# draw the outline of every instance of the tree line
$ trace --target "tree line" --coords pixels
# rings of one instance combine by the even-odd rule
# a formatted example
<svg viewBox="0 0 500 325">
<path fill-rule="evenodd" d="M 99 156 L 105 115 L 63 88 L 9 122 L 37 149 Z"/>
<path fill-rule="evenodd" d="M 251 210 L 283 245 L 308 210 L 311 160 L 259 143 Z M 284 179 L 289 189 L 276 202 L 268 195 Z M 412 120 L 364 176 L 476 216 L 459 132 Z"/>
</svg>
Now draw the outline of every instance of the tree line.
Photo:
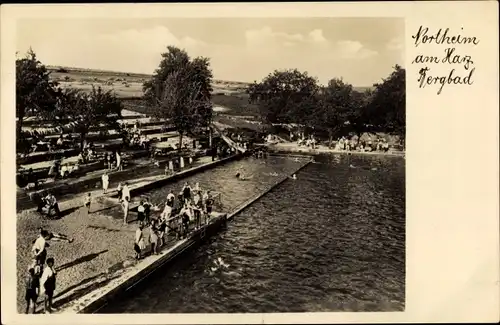
<svg viewBox="0 0 500 325">
<path fill-rule="evenodd" d="M 383 132 L 399 136 L 403 141 L 405 136 L 405 70 L 397 64 L 391 74 L 373 87 L 362 92 L 355 90 L 352 85 L 338 78 L 331 79 L 326 86 L 320 85 L 317 79 L 295 69 L 280 71 L 276 70 L 261 81 L 252 83 L 247 91 L 251 102 L 258 104 L 263 118 L 269 124 L 297 124 L 304 129 L 308 129 L 328 135 L 330 139 L 342 136 L 347 136 L 354 133 L 359 136 L 365 132 Z"/>
<path fill-rule="evenodd" d="M 398 135 L 404 139 L 405 129 L 405 70 L 396 64 L 393 72 L 373 89 L 362 92 L 357 91 L 349 84 L 338 78 L 331 79 L 326 86 L 320 85 L 317 79 L 297 70 L 275 71 L 259 82 L 255 82 L 248 87 L 249 101 L 258 104 L 263 122 L 271 124 L 282 123 L 294 123 L 310 129 L 328 134 L 330 138 L 353 133 L 360 134 L 364 132 L 385 132 Z M 50 72 L 37 58 L 35 53 L 30 49 L 25 57 L 16 60 L 16 115 L 18 119 L 16 129 L 18 143 L 23 140 L 22 124 L 25 119 L 32 116 L 51 122 L 55 126 L 63 126 L 80 135 L 81 146 L 92 127 L 106 125 L 110 129 L 120 129 L 119 121 L 123 107 L 119 99 L 111 91 L 105 91 L 100 87 L 92 86 L 90 93 L 71 88 L 62 88 L 57 82 L 50 79 Z M 150 79 L 144 82 L 143 87 L 144 98 L 155 117 L 169 120 L 176 128 L 180 135 L 180 145 L 184 135 L 198 135 L 204 132 L 212 121 L 213 115 L 211 97 L 213 76 L 209 59 L 205 57 L 191 58 L 186 51 L 169 45 L 166 52 L 161 55 L 160 64 Z"/>
<path fill-rule="evenodd" d="M 117 121 L 121 118 L 122 104 L 110 91 L 105 91 L 100 87 L 93 87 L 89 93 L 73 88 L 62 88 L 59 83 L 50 79 L 50 71 L 38 60 L 34 51 L 30 49 L 25 57 L 16 59 L 16 115 L 17 119 L 16 132 L 18 151 L 23 151 L 30 147 L 30 143 L 27 139 L 30 135 L 24 132 L 22 128 L 26 118 L 32 117 L 49 122 L 55 127 L 60 127 L 78 135 L 81 149 L 91 128 L 105 124 L 110 129 L 121 129 Z"/>
</svg>

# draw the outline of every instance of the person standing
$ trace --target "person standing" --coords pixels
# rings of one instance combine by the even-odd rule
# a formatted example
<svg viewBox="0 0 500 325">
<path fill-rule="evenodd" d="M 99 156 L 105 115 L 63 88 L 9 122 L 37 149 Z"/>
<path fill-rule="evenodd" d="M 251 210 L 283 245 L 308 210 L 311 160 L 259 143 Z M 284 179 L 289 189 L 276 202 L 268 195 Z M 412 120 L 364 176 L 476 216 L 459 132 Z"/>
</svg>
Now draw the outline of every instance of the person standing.
<svg viewBox="0 0 500 325">
<path fill-rule="evenodd" d="M 39 279 L 33 267 L 30 267 L 28 271 L 28 276 L 26 282 L 26 294 L 25 292 L 26 307 L 25 314 L 29 314 L 31 309 L 34 313 L 35 312 L 37 300 L 39 293 L 40 288 L 39 283 Z"/>
<path fill-rule="evenodd" d="M 164 217 L 160 217 L 157 227 L 158 233 L 158 247 L 161 248 L 165 243 L 165 235 L 168 235 L 167 229 L 167 221 Z"/>
<path fill-rule="evenodd" d="M 199 229 L 201 226 L 201 219 L 202 201 L 200 195 L 198 191 L 196 191 L 193 198 L 193 203 L 194 207 L 193 208 L 195 223 L 195 229 Z"/>
<path fill-rule="evenodd" d="M 89 194 L 85 197 L 85 201 L 84 206 L 85 206 L 87 210 L 87 214 L 91 213 L 90 212 L 91 200 L 91 193 L 87 193 Z"/>
<path fill-rule="evenodd" d="M 167 196 L 166 201 L 166 205 L 170 206 L 172 209 L 174 206 L 175 196 L 173 192 L 173 190 L 170 190 L 169 194 Z"/>
<path fill-rule="evenodd" d="M 187 235 L 189 232 L 189 225 L 191 218 L 192 220 L 191 210 L 189 205 L 188 202 L 186 202 L 180 212 L 180 215 L 182 219 L 181 221 L 182 223 L 182 233 L 183 237 L 187 237 Z"/>
<path fill-rule="evenodd" d="M 145 218 L 149 223 L 151 216 L 151 204 L 148 197 L 146 197 L 145 199 L 144 206 L 144 210 Z"/>
<path fill-rule="evenodd" d="M 157 255 L 158 253 L 158 236 L 157 229 L 156 220 L 152 220 L 150 224 L 149 231 L 150 235 L 149 239 L 151 246 L 151 254 Z"/>
<path fill-rule="evenodd" d="M 104 174 L 102 176 L 102 181 L 103 193 L 106 194 L 108 189 L 109 183 L 109 177 L 107 173 L 108 172 L 104 172 Z"/>
<path fill-rule="evenodd" d="M 46 248 L 47 246 L 46 239 L 48 236 L 48 232 L 45 230 L 41 230 L 39 237 L 36 239 L 33 245 L 32 250 L 33 255 L 36 261 L 42 266 L 46 263 L 45 262 L 47 254 Z"/>
<path fill-rule="evenodd" d="M 144 240 L 142 232 L 143 227 L 142 223 L 139 223 L 137 230 L 136 228 L 135 237 L 134 250 L 136 254 L 135 253 L 135 257 L 137 260 L 141 259 L 142 255 L 142 250 L 143 250 L 145 246 L 144 244 Z"/>
<path fill-rule="evenodd" d="M 122 198 L 123 186 L 122 182 L 119 182 L 118 187 L 117 185 L 118 200 L 120 201 Z"/>
<path fill-rule="evenodd" d="M 128 200 L 126 201 L 130 201 L 131 197 L 130 192 L 130 188 L 129 190 L 128 184 L 126 181 L 125 183 L 122 190 L 122 198 Z"/>
<path fill-rule="evenodd" d="M 129 210 L 129 204 L 128 197 L 122 199 L 121 203 L 124 215 L 124 220 L 123 218 L 124 225 L 127 225 L 128 214 Z"/>
<path fill-rule="evenodd" d="M 149 221 L 145 220 L 145 209 L 143 201 L 141 200 L 138 207 L 138 211 L 137 220 L 140 222 L 144 222 L 145 226 L 146 224 L 147 226 L 148 222 Z"/>
<path fill-rule="evenodd" d="M 45 313 L 52 313 L 52 301 L 55 289 L 56 289 L 56 272 L 54 268 L 54 258 L 51 257 L 47 259 L 47 266 L 45 267 L 40 280 L 40 293 L 44 295 L 44 309 Z"/>
<path fill-rule="evenodd" d="M 210 190 L 207 190 L 204 195 L 203 198 L 203 202 L 205 206 L 205 210 L 207 217 L 208 218 L 209 218 L 212 212 L 213 203 L 213 199 L 211 195 Z"/>
<path fill-rule="evenodd" d="M 116 159 L 117 169 L 120 171 L 124 170 L 123 169 L 121 161 L 121 157 L 119 152 L 117 150 L 116 155 Z"/>
<path fill-rule="evenodd" d="M 185 202 L 191 199 L 191 188 L 188 184 L 187 182 L 186 182 L 182 190 L 183 197 L 184 201 Z"/>
</svg>

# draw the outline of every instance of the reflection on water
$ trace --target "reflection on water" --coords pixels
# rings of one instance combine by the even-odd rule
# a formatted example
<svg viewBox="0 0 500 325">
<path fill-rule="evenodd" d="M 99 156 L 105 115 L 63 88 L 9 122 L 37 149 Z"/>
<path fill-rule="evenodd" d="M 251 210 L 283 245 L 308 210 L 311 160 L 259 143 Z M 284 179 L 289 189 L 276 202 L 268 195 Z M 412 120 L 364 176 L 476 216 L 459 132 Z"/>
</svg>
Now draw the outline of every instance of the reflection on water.
<svg viewBox="0 0 500 325">
<path fill-rule="evenodd" d="M 101 311 L 105 313 L 133 312 L 161 313 L 176 312 L 291 312 L 314 311 L 392 311 L 404 309 L 405 284 L 405 175 L 404 160 L 397 157 L 357 156 L 337 155 L 319 159 L 320 163 L 310 165 L 298 174 L 298 179 L 286 181 L 240 214 L 228 225 L 228 229 L 214 237 L 209 242 L 182 258 L 133 292 L 129 297 L 114 302 Z M 258 160 L 236 162 L 193 177 L 190 182 L 198 181 L 224 193 L 224 200 L 228 207 L 234 207 L 269 185 L 272 180 L 268 173 L 289 171 L 301 164 L 289 159 L 271 158 L 264 163 Z M 255 179 L 243 185 L 233 177 L 239 166 L 256 174 Z M 151 193 L 160 197 L 165 193 Z"/>
</svg>

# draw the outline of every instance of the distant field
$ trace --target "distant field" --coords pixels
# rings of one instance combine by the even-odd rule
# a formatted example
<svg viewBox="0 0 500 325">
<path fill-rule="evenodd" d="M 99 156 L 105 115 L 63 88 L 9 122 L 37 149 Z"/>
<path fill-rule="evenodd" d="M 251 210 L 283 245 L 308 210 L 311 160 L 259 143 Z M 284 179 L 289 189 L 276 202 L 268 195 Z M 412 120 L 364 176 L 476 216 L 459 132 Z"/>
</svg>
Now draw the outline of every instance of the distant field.
<svg viewBox="0 0 500 325">
<path fill-rule="evenodd" d="M 76 68 L 52 66 L 48 66 L 52 79 L 59 82 L 62 87 L 71 87 L 88 91 L 92 89 L 92 85 L 101 87 L 106 90 L 114 90 L 117 97 L 141 97 L 143 94 L 142 87 L 143 83 L 151 77 L 152 75 L 131 73 Z M 240 93 L 246 90 L 249 83 L 219 80 L 214 80 L 212 84 L 213 93 L 219 95 L 236 93 Z"/>
<path fill-rule="evenodd" d="M 48 66 L 52 79 L 58 81 L 62 87 L 70 87 L 86 91 L 90 91 L 93 85 L 100 86 L 105 90 L 112 90 L 118 98 L 124 98 L 123 102 L 126 108 L 140 113 L 151 114 L 150 110 L 144 102 L 138 99 L 143 96 L 142 86 L 145 81 L 149 79 L 152 75 L 143 74 L 97 70 L 55 66 Z M 213 80 L 212 86 L 213 90 L 212 95 L 212 102 L 217 105 L 230 109 L 224 113 L 225 115 L 240 116 L 255 118 L 260 116 L 258 105 L 248 103 L 248 94 L 245 93 L 249 83 L 233 81 Z M 373 87 L 354 87 L 355 91 L 356 90 L 361 92 Z"/>
</svg>

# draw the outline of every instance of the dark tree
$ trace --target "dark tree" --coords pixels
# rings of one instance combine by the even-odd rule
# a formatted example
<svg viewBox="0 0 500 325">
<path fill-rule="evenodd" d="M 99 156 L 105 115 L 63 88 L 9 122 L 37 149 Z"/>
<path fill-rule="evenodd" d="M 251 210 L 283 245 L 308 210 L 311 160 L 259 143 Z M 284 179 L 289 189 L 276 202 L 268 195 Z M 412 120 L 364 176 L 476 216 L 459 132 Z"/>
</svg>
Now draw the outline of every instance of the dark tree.
<svg viewBox="0 0 500 325">
<path fill-rule="evenodd" d="M 72 89 L 68 89 L 60 92 L 60 96 L 57 107 L 56 113 L 53 114 L 53 118 L 56 123 L 62 126 L 70 128 L 72 132 L 80 134 L 80 146 L 83 150 L 83 145 L 87 135 L 91 128 L 105 125 L 110 129 L 119 130 L 120 128 L 118 121 L 121 117 L 122 105 L 120 101 L 109 91 L 103 91 L 101 87 L 96 88 L 93 86 L 91 92 L 87 93 Z"/>
<path fill-rule="evenodd" d="M 357 95 L 354 91 L 352 85 L 344 83 L 342 79 L 332 79 L 324 89 L 322 96 L 322 105 L 318 109 L 322 111 L 319 117 L 318 124 L 327 130 L 331 142 L 333 137 L 345 132 L 350 129 L 360 109 Z"/>
<path fill-rule="evenodd" d="M 31 48 L 25 57 L 16 60 L 16 116 L 18 120 L 16 127 L 16 136 L 19 137 L 21 136 L 23 122 L 26 117 L 33 116 L 42 116 L 54 109 L 57 98 L 57 92 L 55 88 L 58 84 L 50 80 L 50 73 L 46 68 L 37 58 L 35 54 Z"/>
<path fill-rule="evenodd" d="M 173 123 L 180 135 L 179 144 L 179 150 L 181 150 L 183 136 L 187 134 L 195 134 L 199 131 L 208 127 L 212 119 L 212 113 L 211 94 L 212 90 L 211 83 L 213 75 L 207 58 L 198 57 L 191 60 L 186 51 L 170 46 L 169 45 L 168 52 L 162 54 L 162 60 L 158 68 L 152 78 L 144 83 L 143 88 L 147 102 L 153 107 L 153 113 L 155 117 L 169 120 Z"/>
<path fill-rule="evenodd" d="M 258 83 L 254 82 L 247 90 L 250 102 L 258 104 L 263 118 L 269 123 L 297 123 L 303 125 L 308 125 L 316 104 L 319 88 L 317 80 L 307 74 L 294 69 L 295 70 L 275 71 Z"/>
<path fill-rule="evenodd" d="M 406 108 L 405 85 L 405 69 L 396 64 L 394 70 L 388 78 L 384 79 L 382 83 L 374 85 L 375 89 L 373 95 L 372 100 L 369 106 L 368 116 L 367 118 L 371 123 L 374 126 L 389 133 L 397 134 L 403 139 L 405 138 L 406 126 Z"/>
</svg>

